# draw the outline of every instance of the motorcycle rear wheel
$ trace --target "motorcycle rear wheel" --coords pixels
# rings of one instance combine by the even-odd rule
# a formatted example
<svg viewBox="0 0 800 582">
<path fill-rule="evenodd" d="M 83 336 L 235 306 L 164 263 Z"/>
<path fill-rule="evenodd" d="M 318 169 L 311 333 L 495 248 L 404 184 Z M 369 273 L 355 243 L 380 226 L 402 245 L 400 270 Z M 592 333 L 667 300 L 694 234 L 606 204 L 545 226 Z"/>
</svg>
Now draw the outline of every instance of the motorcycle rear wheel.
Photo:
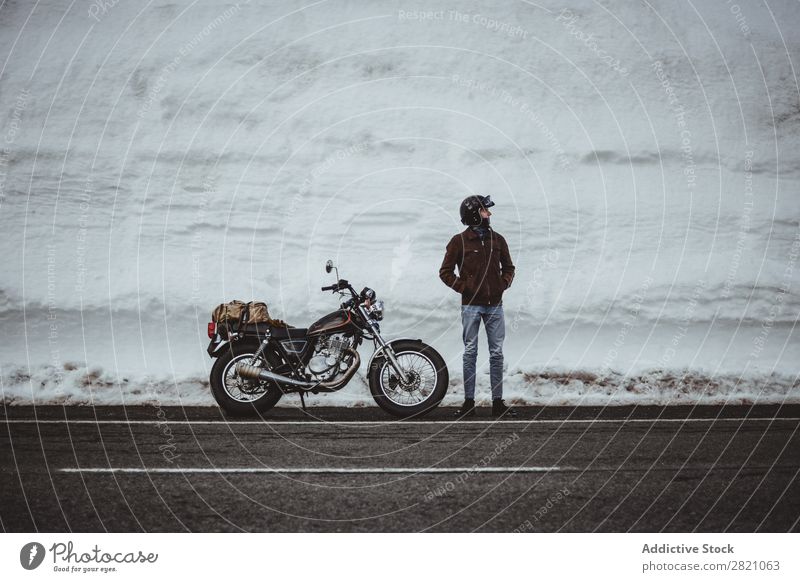
<svg viewBox="0 0 800 582">
<path fill-rule="evenodd" d="M 258 342 L 242 340 L 232 343 L 224 353 L 215 361 L 210 374 L 210 383 L 212 394 L 219 405 L 228 413 L 235 416 L 250 416 L 265 412 L 276 405 L 283 393 L 279 386 L 273 382 L 262 382 L 242 379 L 236 372 L 235 366 L 240 362 L 267 368 L 277 365 L 276 356 L 267 351 L 256 362 L 254 357 L 259 346 Z"/>
<path fill-rule="evenodd" d="M 385 411 L 395 416 L 406 418 L 425 414 L 437 406 L 445 396 L 449 383 L 449 373 L 445 362 L 437 351 L 424 343 L 410 340 L 399 340 L 392 343 L 398 362 L 408 377 L 408 384 L 403 384 L 387 356 L 380 354 L 374 359 L 368 373 L 368 379 L 371 393 L 377 404 Z"/>
</svg>

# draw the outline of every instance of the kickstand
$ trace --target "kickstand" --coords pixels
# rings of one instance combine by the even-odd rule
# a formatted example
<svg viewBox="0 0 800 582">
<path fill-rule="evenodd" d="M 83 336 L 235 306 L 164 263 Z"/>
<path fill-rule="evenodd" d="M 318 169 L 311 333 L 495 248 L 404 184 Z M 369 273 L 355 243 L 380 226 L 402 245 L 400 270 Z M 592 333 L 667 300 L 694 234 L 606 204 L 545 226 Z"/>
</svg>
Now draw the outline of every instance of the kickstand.
<svg viewBox="0 0 800 582">
<path fill-rule="evenodd" d="M 302 408 L 304 412 L 306 411 L 306 407 L 305 400 L 304 392 L 299 392 Z"/>
</svg>

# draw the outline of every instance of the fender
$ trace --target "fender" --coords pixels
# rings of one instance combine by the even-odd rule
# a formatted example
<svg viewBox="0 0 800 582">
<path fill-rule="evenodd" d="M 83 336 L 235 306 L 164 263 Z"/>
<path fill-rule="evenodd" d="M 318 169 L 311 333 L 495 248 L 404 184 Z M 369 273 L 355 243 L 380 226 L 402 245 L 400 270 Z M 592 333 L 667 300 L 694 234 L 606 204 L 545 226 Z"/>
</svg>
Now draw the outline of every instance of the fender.
<svg viewBox="0 0 800 582">
<path fill-rule="evenodd" d="M 395 338 L 385 344 L 388 346 L 400 341 L 408 341 L 420 343 L 423 343 L 421 339 L 417 338 L 404 337 L 400 338 Z M 385 346 L 380 346 L 372 355 L 369 361 L 367 366 L 367 370 L 370 370 L 374 359 L 385 349 Z"/>
<path fill-rule="evenodd" d="M 219 335 L 217 338 L 213 339 L 208 346 L 207 351 L 210 357 L 213 358 L 219 357 L 226 347 L 230 344 L 230 340 L 224 340 L 218 341 Z"/>
</svg>

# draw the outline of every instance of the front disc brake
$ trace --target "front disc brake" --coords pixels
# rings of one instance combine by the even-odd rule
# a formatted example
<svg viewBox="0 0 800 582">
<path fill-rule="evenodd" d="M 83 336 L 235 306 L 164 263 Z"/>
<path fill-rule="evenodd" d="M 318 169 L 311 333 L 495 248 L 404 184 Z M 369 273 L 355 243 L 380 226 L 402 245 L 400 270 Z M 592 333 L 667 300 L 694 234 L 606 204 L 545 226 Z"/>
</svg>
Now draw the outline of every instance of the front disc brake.
<svg viewBox="0 0 800 582">
<path fill-rule="evenodd" d="M 396 391 L 399 389 L 408 392 L 413 392 L 418 389 L 420 382 L 420 375 L 414 370 L 405 372 L 408 378 L 408 383 L 403 383 L 399 376 L 392 374 L 389 375 L 388 383 L 391 390 Z"/>
</svg>

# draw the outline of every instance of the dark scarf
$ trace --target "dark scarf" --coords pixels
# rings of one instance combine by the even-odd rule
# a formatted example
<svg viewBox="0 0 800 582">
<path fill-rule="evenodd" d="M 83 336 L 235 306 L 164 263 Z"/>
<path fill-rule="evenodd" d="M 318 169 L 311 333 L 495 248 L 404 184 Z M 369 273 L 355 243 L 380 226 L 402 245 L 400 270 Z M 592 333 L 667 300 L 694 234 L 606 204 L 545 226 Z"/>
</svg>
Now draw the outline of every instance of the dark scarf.
<svg viewBox="0 0 800 582">
<path fill-rule="evenodd" d="M 483 222 L 489 222 L 484 219 L 481 225 L 471 226 L 473 232 L 477 233 L 481 241 L 483 241 L 489 233 L 489 228 L 488 224 L 483 225 Z"/>
</svg>

